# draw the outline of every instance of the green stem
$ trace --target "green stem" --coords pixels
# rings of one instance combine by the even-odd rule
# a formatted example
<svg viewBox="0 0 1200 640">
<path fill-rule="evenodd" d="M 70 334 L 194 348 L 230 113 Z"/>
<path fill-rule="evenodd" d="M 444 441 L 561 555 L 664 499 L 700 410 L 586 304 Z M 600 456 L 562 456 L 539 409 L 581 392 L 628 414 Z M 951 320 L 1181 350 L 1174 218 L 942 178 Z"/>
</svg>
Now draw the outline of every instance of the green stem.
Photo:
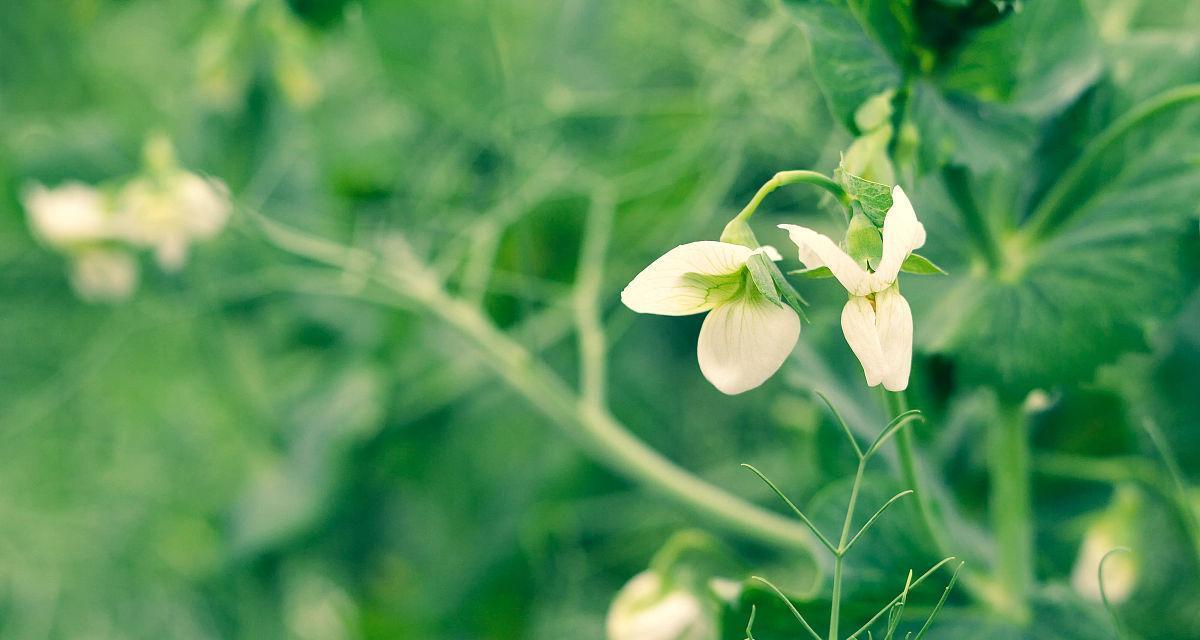
<svg viewBox="0 0 1200 640">
<path fill-rule="evenodd" d="M 920 478 L 919 463 L 915 452 L 914 437 L 909 428 L 901 428 L 896 435 L 898 456 L 903 480 L 914 493 L 914 510 L 924 533 L 933 544 L 937 554 L 943 557 L 954 555 L 935 520 L 929 498 Z M 994 607 L 998 605 L 994 590 L 987 579 L 971 566 L 966 566 L 962 573 L 961 582 L 964 587 L 973 597 Z M 894 418 L 909 410 L 905 391 L 895 392 L 885 391 L 884 395 L 890 416 Z"/>
<path fill-rule="evenodd" d="M 1031 491 L 1031 464 L 1025 414 L 1021 406 L 1002 405 L 1000 421 L 989 429 L 987 435 L 988 464 L 991 485 L 990 508 L 997 545 L 997 558 L 994 570 L 998 585 L 1002 590 L 1001 603 L 1009 614 L 1024 622 L 1030 617 L 1028 599 L 1033 583 L 1033 541 Z"/>
<path fill-rule="evenodd" d="M 1068 219 L 1073 212 L 1079 209 L 1081 202 L 1076 202 L 1074 206 L 1067 206 L 1068 202 L 1089 170 L 1111 146 L 1123 136 L 1144 121 L 1170 109 L 1195 101 L 1200 101 L 1200 84 L 1191 84 L 1169 90 L 1148 99 L 1117 119 L 1087 145 L 1081 154 L 1068 168 L 1056 182 L 1031 215 L 1026 225 L 1027 233 L 1030 238 L 1039 238 Z"/>
<path fill-rule="evenodd" d="M 849 501 L 846 515 L 844 519 L 843 527 L 838 546 L 840 555 L 845 553 L 860 488 L 863 480 L 866 458 L 860 458 Z"/>
<path fill-rule="evenodd" d="M 857 501 L 863 479 L 867 457 L 860 456 L 858 465 L 851 492 L 835 557 L 831 604 L 829 640 L 838 640 L 842 583 L 843 559 L 846 552 Z"/>
<path fill-rule="evenodd" d="M 896 435 L 901 472 L 904 481 L 914 493 L 917 515 L 927 536 L 933 541 L 939 553 L 944 556 L 948 555 L 939 529 L 934 523 L 928 499 L 920 478 L 911 429 L 901 428 Z M 884 391 L 890 417 L 893 419 L 909 410 L 905 391 L 894 392 Z"/>
<path fill-rule="evenodd" d="M 829 640 L 838 640 L 839 628 L 840 605 L 842 586 L 843 562 L 843 556 L 840 554 L 835 556 L 831 604 L 831 614 L 830 621 Z"/>
<path fill-rule="evenodd" d="M 714 521 L 749 536 L 790 548 L 799 548 L 811 553 L 816 545 L 811 534 L 799 524 L 764 510 L 704 481 L 668 460 L 631 434 L 606 410 L 586 401 L 568 387 L 557 374 L 497 328 L 474 306 L 451 297 L 438 289 L 431 299 L 421 301 L 427 310 L 470 339 L 481 352 L 492 369 L 554 423 L 568 428 L 574 434 L 581 437 L 588 450 L 622 474 L 661 492 Z"/>
<path fill-rule="evenodd" d="M 1167 439 L 1154 421 L 1146 417 L 1143 421 L 1143 426 L 1161 457 L 1166 468 L 1171 481 L 1169 486 L 1173 491 L 1164 491 L 1164 495 L 1174 499 L 1181 516 L 1184 520 L 1185 528 L 1192 540 L 1197 560 L 1200 561 L 1200 519 L 1191 503 L 1187 486 L 1181 469 L 1169 446 Z"/>
<path fill-rule="evenodd" d="M 840 185 L 831 178 L 818 172 L 807 170 L 792 170 L 777 172 L 772 178 L 762 185 L 750 201 L 733 220 L 744 222 L 752 216 L 766 196 L 781 186 L 802 183 L 812 184 L 821 187 L 836 197 L 846 210 L 848 216 L 850 207 L 850 197 Z"/>
<path fill-rule="evenodd" d="M 718 525 L 765 543 L 815 554 L 818 542 L 804 526 L 745 501 L 679 467 L 640 440 L 602 406 L 588 400 L 569 387 L 555 371 L 492 322 L 479 307 L 448 293 L 428 266 L 415 256 L 400 239 L 396 239 L 389 257 L 398 264 L 381 265 L 374 255 L 303 233 L 252 212 L 247 212 L 271 244 L 289 253 L 374 281 L 440 320 L 467 339 L 477 349 L 486 365 L 553 423 L 581 441 L 587 451 L 615 471 L 665 495 Z"/>
</svg>

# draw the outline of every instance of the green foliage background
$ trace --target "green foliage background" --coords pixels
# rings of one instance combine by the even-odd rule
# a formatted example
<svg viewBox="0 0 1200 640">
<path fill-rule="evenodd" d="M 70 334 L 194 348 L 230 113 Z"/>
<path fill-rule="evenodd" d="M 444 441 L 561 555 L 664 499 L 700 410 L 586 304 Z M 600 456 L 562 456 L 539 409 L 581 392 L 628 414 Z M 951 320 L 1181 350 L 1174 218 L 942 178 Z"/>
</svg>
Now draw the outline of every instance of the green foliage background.
<svg viewBox="0 0 1200 640">
<path fill-rule="evenodd" d="M 796 283 L 812 305 L 796 354 L 766 387 L 730 399 L 704 382 L 694 360 L 699 318 L 637 317 L 617 302 L 622 285 L 671 245 L 718 235 L 724 224 L 775 170 L 812 167 L 830 173 L 855 136 L 854 109 L 884 89 L 901 90 L 907 125 L 901 178 L 930 234 L 925 253 L 952 274 L 905 280 L 917 323 L 912 401 L 930 417 L 917 433 L 953 538 L 971 564 L 992 563 L 985 429 L 1035 389 L 1051 401 L 1032 421 L 1036 592 L 1033 627 L 1018 628 L 957 592 L 935 631 L 938 638 L 1110 638 L 1101 609 L 1072 595 L 1067 582 L 1083 532 L 1119 485 L 1140 487 L 1139 586 L 1120 612 L 1138 638 L 1200 638 L 1200 560 L 1162 461 L 1141 425 L 1158 424 L 1194 491 L 1200 469 L 1200 297 L 1197 293 L 1197 214 L 1200 210 L 1200 105 L 1163 110 L 1114 139 L 1070 182 L 1071 164 L 1123 116 L 1164 92 L 1200 81 L 1200 5 L 1188 0 L 1027 0 L 1015 15 L 987 1 L 821 2 L 566 0 L 561 2 L 61 0 L 0 5 L 0 638 L 600 638 L 610 598 L 676 530 L 712 523 L 615 473 L 484 364 L 479 344 L 403 296 L 364 292 L 350 275 L 280 252 L 248 217 L 254 211 L 317 236 L 387 254 L 387 239 L 400 233 L 447 284 L 573 385 L 579 369 L 572 298 L 589 210 L 612 203 L 612 229 L 600 285 L 611 413 L 671 460 L 735 494 L 773 506 L 761 483 L 736 465 L 752 461 L 823 522 L 837 516 L 853 470 L 846 446 L 810 390 L 828 392 L 855 429 L 872 434 L 887 418 L 836 328 L 842 293 L 821 280 Z M 71 295 L 61 259 L 30 236 L 19 196 L 27 182 L 104 181 L 139 171 L 139 147 L 155 131 L 172 136 L 184 165 L 227 181 L 240 208 L 229 228 L 175 276 L 149 270 L 135 299 L 122 305 L 87 305 Z M 907 518 L 885 521 L 849 570 L 847 616 L 867 616 L 933 558 Z M 759 572 L 800 593 L 825 573 L 816 559 L 712 526 L 738 560 L 738 580 Z M 838 235 L 836 211 L 811 191 L 795 188 L 777 192 L 754 220 L 760 238 L 789 253 L 773 222 L 801 222 Z M 762 607 L 759 638 L 796 636 L 780 605 L 755 588 L 725 610 L 727 638 L 740 638 L 750 602 Z M 890 457 L 871 486 L 882 502 L 897 482 Z"/>
</svg>

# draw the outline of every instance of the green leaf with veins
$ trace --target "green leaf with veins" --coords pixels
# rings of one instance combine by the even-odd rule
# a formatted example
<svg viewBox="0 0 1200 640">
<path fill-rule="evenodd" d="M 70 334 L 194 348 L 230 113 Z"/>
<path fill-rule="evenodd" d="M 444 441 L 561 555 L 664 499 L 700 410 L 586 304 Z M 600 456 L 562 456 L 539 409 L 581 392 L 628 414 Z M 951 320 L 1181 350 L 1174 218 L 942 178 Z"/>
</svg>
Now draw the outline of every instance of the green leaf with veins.
<svg viewBox="0 0 1200 640">
<path fill-rule="evenodd" d="M 832 271 L 826 266 L 823 266 L 810 269 L 801 269 L 789 271 L 789 275 L 794 275 L 811 279 L 821 279 L 834 277 Z"/>
<path fill-rule="evenodd" d="M 1097 604 L 1085 601 L 1065 586 L 1043 588 L 1031 596 L 1032 622 L 1027 626 L 993 615 L 967 609 L 943 609 L 924 637 L 924 640 L 959 640 L 967 637 L 973 640 L 1022 640 L 1033 637 L 1048 640 L 1112 640 L 1111 624 Z M 1031 629 L 1036 630 L 1036 635 L 1030 636 Z"/>
<path fill-rule="evenodd" d="M 1035 130 L 1030 119 L 1005 106 L 984 102 L 969 96 L 946 95 L 927 81 L 916 84 L 910 103 L 911 114 L 920 132 L 921 160 L 925 167 L 939 167 L 946 164 L 958 164 L 978 174 L 1001 169 L 1011 170 L 1020 168 L 1027 162 L 1036 142 Z"/>
<path fill-rule="evenodd" d="M 1054 114 L 1073 101 L 1099 78 L 1102 68 L 1099 40 L 1090 16 L 1079 0 L 1058 0 L 1051 2 L 1028 2 L 1023 9 L 982 30 L 960 50 L 941 78 L 941 86 L 947 90 L 964 92 L 985 100 L 1008 103 L 1024 113 L 1039 118 Z"/>
<path fill-rule="evenodd" d="M 882 44 L 893 60 L 904 61 L 912 56 L 917 27 L 913 15 L 913 0 L 848 0 L 851 10 L 874 40 Z"/>
<path fill-rule="evenodd" d="M 911 253 L 903 262 L 901 268 L 903 272 L 921 275 L 934 275 L 936 274 L 945 275 L 946 271 L 925 257 L 915 253 Z"/>
<path fill-rule="evenodd" d="M 892 205 L 891 186 L 871 181 L 849 173 L 844 166 L 839 166 L 835 176 L 850 196 L 860 204 L 863 212 L 876 227 L 882 227 L 885 216 Z"/>
<path fill-rule="evenodd" d="M 918 339 L 926 348 L 955 355 L 961 371 L 970 378 L 993 381 L 1015 393 L 1089 380 L 1098 365 L 1113 361 L 1124 352 L 1145 348 L 1147 326 L 1176 310 L 1185 293 L 1197 284 L 1197 269 L 1187 264 L 1187 245 L 1195 245 L 1195 221 L 1200 201 L 1200 167 L 1179 151 L 1200 146 L 1200 104 L 1178 107 L 1139 124 L 1098 158 L 1087 170 L 1065 201 L 1062 219 L 1043 237 L 1001 236 L 1001 264 L 992 271 L 970 257 L 960 268 L 962 275 L 927 287 L 918 280 L 905 289 L 919 309 L 913 314 L 930 320 L 918 325 Z M 939 239 L 942 214 L 953 208 L 936 202 L 938 178 L 931 177 L 915 190 L 917 209 L 930 224 L 930 238 Z"/>
<path fill-rule="evenodd" d="M 864 28 L 847 3 L 834 0 L 785 0 L 782 5 L 798 23 L 805 34 L 810 46 L 814 75 L 836 119 L 849 129 L 857 133 L 853 115 L 867 100 L 885 91 L 897 88 L 901 82 L 901 68 L 884 48 Z"/>
</svg>

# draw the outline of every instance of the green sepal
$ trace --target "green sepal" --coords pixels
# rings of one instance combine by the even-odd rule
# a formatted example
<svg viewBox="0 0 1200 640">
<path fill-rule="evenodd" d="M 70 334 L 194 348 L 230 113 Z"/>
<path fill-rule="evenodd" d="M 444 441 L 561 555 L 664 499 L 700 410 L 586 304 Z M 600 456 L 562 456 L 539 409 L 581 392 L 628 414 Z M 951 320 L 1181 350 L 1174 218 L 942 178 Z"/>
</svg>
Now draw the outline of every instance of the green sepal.
<svg viewBox="0 0 1200 640">
<path fill-rule="evenodd" d="M 798 293 L 774 263 L 772 263 L 772 276 L 776 285 L 781 293 L 786 298 L 790 296 L 795 299 L 800 303 L 806 305 L 808 304 L 801 294 Z"/>
<path fill-rule="evenodd" d="M 760 246 L 749 224 L 744 220 L 734 217 L 725 227 L 719 239 L 721 242 L 745 246 L 752 249 L 756 249 Z"/>
<path fill-rule="evenodd" d="M 771 271 L 773 266 L 772 261 L 763 253 L 755 253 L 747 260 L 746 264 L 756 289 L 769 301 L 779 306 L 785 306 L 779 294 Z"/>
<path fill-rule="evenodd" d="M 811 279 L 821 279 L 834 277 L 833 272 L 826 266 L 816 267 L 816 268 L 792 270 L 788 272 L 789 275 L 793 275 Z"/>
<path fill-rule="evenodd" d="M 755 253 L 747 262 L 747 268 L 756 289 L 769 301 L 779 306 L 786 306 L 792 308 L 801 319 L 808 320 L 802 307 L 807 304 L 806 300 L 798 293 L 772 260 L 765 253 Z"/>
<path fill-rule="evenodd" d="M 946 275 L 947 272 L 924 256 L 912 252 L 901 265 L 901 272 L 923 275 Z"/>
<path fill-rule="evenodd" d="M 802 307 L 808 304 L 806 300 L 797 291 L 786 278 L 775 263 L 771 261 L 771 274 L 775 284 L 780 292 L 785 303 L 793 309 L 802 320 L 807 320 L 807 316 Z"/>
<path fill-rule="evenodd" d="M 851 198 L 859 203 L 863 212 L 874 226 L 881 228 L 885 217 L 892 204 L 892 187 L 865 179 L 851 173 L 847 169 L 843 161 L 835 173 L 835 177 L 840 183 Z"/>
<path fill-rule="evenodd" d="M 802 305 L 807 304 L 798 296 L 794 297 L 785 293 L 783 297 L 784 302 L 795 312 L 802 321 L 808 321 L 807 315 L 803 309 Z"/>
</svg>

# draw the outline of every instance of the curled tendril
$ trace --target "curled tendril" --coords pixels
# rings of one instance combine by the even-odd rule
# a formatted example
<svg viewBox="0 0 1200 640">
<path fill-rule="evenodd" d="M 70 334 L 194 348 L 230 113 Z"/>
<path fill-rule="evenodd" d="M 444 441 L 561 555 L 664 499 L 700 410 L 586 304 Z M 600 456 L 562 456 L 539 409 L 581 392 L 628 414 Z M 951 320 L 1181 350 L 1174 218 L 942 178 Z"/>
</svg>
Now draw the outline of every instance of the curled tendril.
<svg viewBox="0 0 1200 640">
<path fill-rule="evenodd" d="M 1123 640 L 1128 637 L 1126 630 L 1108 596 L 1106 590 L 1104 578 L 1104 566 L 1111 556 L 1118 553 L 1132 553 L 1132 549 L 1125 547 L 1116 547 L 1104 554 L 1097 568 L 1097 577 L 1100 595 L 1103 605 L 1113 621 L 1118 637 Z"/>
</svg>

